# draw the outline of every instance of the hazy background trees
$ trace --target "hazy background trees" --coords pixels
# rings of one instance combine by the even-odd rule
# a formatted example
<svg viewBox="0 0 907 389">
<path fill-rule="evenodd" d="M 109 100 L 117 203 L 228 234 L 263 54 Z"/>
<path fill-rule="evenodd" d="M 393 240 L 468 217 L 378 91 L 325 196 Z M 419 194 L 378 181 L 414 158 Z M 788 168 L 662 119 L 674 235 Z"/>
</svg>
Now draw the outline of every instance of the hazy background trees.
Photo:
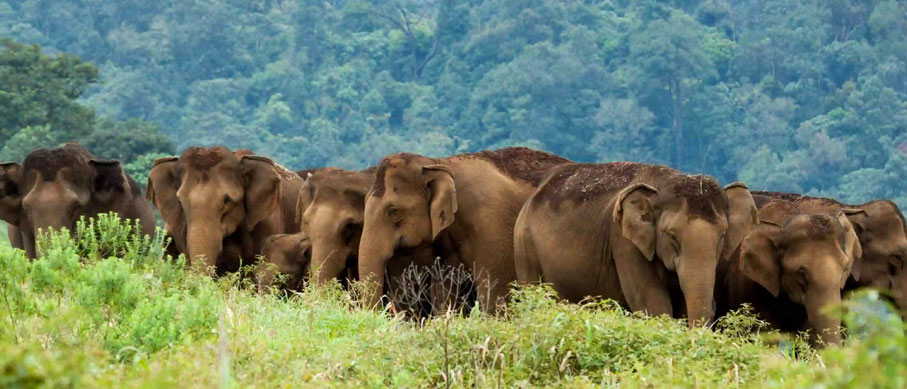
<svg viewBox="0 0 907 389">
<path fill-rule="evenodd" d="M 293 168 L 330 165 L 362 169 L 389 152 L 404 151 L 441 155 L 521 144 L 540 148 L 582 161 L 636 160 L 669 164 L 685 171 L 709 173 L 726 182 L 741 180 L 756 188 L 827 195 L 853 202 L 889 197 L 907 207 L 907 6 L 897 1 L 817 0 L 688 0 L 684 1 L 500 0 L 255 0 L 192 1 L 0 0 L 0 34 L 17 42 L 39 45 L 49 56 L 41 56 L 36 47 L 6 43 L 0 65 L 0 158 L 16 159 L 33 146 L 77 138 L 101 155 L 123 159 L 138 176 L 155 156 L 170 154 L 194 144 L 249 148 Z"/>
</svg>

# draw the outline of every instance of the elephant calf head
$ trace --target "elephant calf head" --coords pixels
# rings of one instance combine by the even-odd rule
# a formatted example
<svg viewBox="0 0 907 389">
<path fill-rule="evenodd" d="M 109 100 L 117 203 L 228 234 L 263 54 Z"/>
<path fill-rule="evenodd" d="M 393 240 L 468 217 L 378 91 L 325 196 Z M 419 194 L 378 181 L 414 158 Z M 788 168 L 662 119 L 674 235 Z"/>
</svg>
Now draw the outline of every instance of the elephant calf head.
<svg viewBox="0 0 907 389">
<path fill-rule="evenodd" d="M 39 231 L 58 230 L 64 228 L 73 231 L 80 216 L 92 217 L 100 213 L 123 209 L 130 200 L 134 189 L 118 161 L 98 160 L 82 146 L 77 144 L 68 144 L 61 148 L 35 150 L 27 155 L 22 165 L 15 163 L 0 164 L 0 218 L 18 227 L 27 237 L 26 248 L 29 256 L 34 257 L 34 238 Z"/>
<path fill-rule="evenodd" d="M 262 250 L 263 262 L 259 263 L 256 277 L 261 288 L 273 285 L 275 277 L 278 273 L 290 275 L 287 286 L 296 290 L 302 286 L 302 281 L 306 271 L 310 264 L 311 242 L 303 232 L 295 234 L 281 234 L 273 235 L 267 239 Z"/>
<path fill-rule="evenodd" d="M 616 197 L 613 212 L 613 225 L 619 228 L 622 236 L 634 244 L 646 259 L 651 261 L 657 257 L 667 269 L 676 273 L 685 300 L 689 325 L 702 324 L 712 319 L 714 315 L 714 287 L 718 262 L 722 258 L 728 258 L 758 220 L 757 211 L 752 197 L 747 187 L 739 183 L 731 184 L 722 189 L 712 177 L 672 174 L 658 181 L 657 187 L 639 183 L 624 188 Z"/>
<path fill-rule="evenodd" d="M 823 214 L 798 214 L 788 218 L 764 217 L 761 223 L 745 239 L 741 247 L 740 270 L 745 276 L 759 284 L 776 297 L 784 296 L 791 301 L 804 307 L 806 311 L 810 329 L 825 343 L 835 343 L 840 341 L 840 318 L 825 313 L 824 309 L 841 303 L 841 290 L 862 256 L 862 249 L 853 226 L 842 210 L 833 215 Z M 762 208 L 760 215 L 777 211 L 773 204 Z M 853 276 L 860 277 L 855 271 Z"/>
<path fill-rule="evenodd" d="M 209 267 L 216 266 L 224 251 L 224 240 L 236 234 L 247 234 L 279 208 L 280 199 L 280 176 L 273 162 L 269 159 L 253 155 L 243 149 L 235 153 L 223 147 L 202 148 L 190 147 L 179 157 L 162 158 L 154 162 L 148 181 L 147 196 L 158 209 L 179 249 L 188 255 L 190 262 L 199 261 Z"/>
<path fill-rule="evenodd" d="M 358 256 L 359 246 L 364 216 L 365 197 L 374 180 L 374 173 L 353 171 L 331 168 L 325 168 L 310 173 L 301 189 L 297 205 L 297 218 L 302 229 L 311 240 L 312 250 L 312 271 L 317 286 L 339 277 L 350 261 Z"/>
</svg>

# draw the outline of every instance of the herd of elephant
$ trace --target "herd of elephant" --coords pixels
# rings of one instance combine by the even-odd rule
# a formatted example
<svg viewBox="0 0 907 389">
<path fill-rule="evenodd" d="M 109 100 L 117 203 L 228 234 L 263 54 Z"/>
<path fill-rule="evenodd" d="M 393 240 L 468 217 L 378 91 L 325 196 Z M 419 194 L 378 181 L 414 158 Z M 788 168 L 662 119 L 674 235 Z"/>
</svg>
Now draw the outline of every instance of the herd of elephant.
<svg viewBox="0 0 907 389">
<path fill-rule="evenodd" d="M 0 218 L 8 223 L 11 243 L 36 258 L 35 237 L 39 230 L 73 228 L 77 219 L 111 211 L 140 222 L 144 233 L 154 234 L 153 204 L 163 220 L 175 253 L 184 254 L 190 263 L 219 273 L 237 271 L 242 262 L 258 261 L 257 282 L 269 284 L 278 272 L 288 274 L 293 285 L 309 282 L 319 285 L 339 279 L 368 280 L 361 297 L 366 306 L 377 306 L 406 266 L 461 266 L 471 272 L 479 308 L 494 313 L 507 301 L 512 284 L 547 283 L 565 300 L 575 302 L 590 298 L 610 298 L 629 310 L 685 318 L 690 326 L 706 324 L 746 303 L 776 329 L 811 332 L 814 343 L 840 342 L 840 318 L 826 309 L 841 302 L 842 293 L 867 286 L 883 291 L 901 312 L 907 311 L 907 272 L 903 271 L 907 244 L 904 217 L 894 202 L 879 199 L 859 206 L 795 194 L 751 191 L 742 182 L 722 186 L 711 176 L 685 174 L 668 167 L 634 162 L 576 163 L 549 153 L 518 147 L 434 159 L 407 153 L 388 155 L 378 166 L 361 171 L 324 168 L 294 172 L 247 150 L 191 147 L 178 156 L 155 160 L 144 193 L 117 161 L 101 161 L 78 143 L 59 148 L 34 150 L 20 163 L 0 163 Z M 442 279 L 431 285 L 432 299 L 447 301 L 443 294 Z"/>
</svg>

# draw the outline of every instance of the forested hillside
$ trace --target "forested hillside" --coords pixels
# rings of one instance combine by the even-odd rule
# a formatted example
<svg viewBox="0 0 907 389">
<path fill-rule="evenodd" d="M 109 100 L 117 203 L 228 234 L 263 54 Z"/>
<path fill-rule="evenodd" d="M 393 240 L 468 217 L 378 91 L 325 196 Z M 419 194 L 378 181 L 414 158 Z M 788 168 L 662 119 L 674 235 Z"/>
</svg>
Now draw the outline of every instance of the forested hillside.
<svg viewBox="0 0 907 389">
<path fill-rule="evenodd" d="M 193 144 L 246 147 L 294 168 L 329 165 L 356 168 L 376 163 L 383 154 L 403 150 L 435 155 L 523 144 L 584 161 L 633 160 L 666 163 L 686 171 L 710 173 L 725 183 L 741 179 L 754 188 L 815 193 L 853 202 L 888 197 L 907 207 L 907 4 L 895 1 L 820 0 L 591 1 L 433 0 L 366 1 L 360 0 L 202 0 L 192 1 L 0 0 L 0 35 L 17 42 L 38 44 L 47 53 L 68 53 L 98 66 L 69 76 L 81 81 L 62 86 L 66 96 L 81 98 L 58 120 L 0 122 L 0 137 L 9 155 L 29 146 L 60 141 L 59 132 L 95 139 L 94 148 L 119 149 L 118 144 L 132 145 L 136 152 L 123 159 L 145 165 L 158 154 L 175 152 Z M 172 142 L 154 136 L 157 126 Z"/>
</svg>

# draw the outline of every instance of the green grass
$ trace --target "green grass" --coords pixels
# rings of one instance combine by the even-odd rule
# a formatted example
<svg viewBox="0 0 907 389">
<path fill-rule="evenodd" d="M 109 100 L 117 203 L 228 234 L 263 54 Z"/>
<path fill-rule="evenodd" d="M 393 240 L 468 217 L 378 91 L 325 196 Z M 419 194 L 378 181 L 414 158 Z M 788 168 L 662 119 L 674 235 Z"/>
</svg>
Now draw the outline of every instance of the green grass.
<svg viewBox="0 0 907 389">
<path fill-rule="evenodd" d="M 0 221 L 0 247 L 9 245 L 9 241 L 7 231 L 7 225 L 4 221 Z"/>
<path fill-rule="evenodd" d="M 40 243 L 41 259 L 30 263 L 21 252 L 0 246 L 0 387 L 325 387 L 526 386 L 585 387 L 595 385 L 638 387 L 835 387 L 850 386 L 905 387 L 907 374 L 907 346 L 903 326 L 894 315 L 880 314 L 871 294 L 847 303 L 847 319 L 857 333 L 845 346 L 814 352 L 797 339 L 784 339 L 778 334 L 761 330 L 761 322 L 745 314 L 735 314 L 717 324 L 716 330 L 687 329 L 682 321 L 631 315 L 607 302 L 578 305 L 555 302 L 548 287 L 518 289 L 515 301 L 501 317 L 448 315 L 420 323 L 358 307 L 354 299 L 338 286 L 309 290 L 302 294 L 260 293 L 235 276 L 215 280 L 184 269 L 184 260 L 163 260 L 162 242 L 135 238 L 131 227 L 104 216 L 99 222 L 82 227 L 77 239 L 55 236 Z"/>
</svg>

